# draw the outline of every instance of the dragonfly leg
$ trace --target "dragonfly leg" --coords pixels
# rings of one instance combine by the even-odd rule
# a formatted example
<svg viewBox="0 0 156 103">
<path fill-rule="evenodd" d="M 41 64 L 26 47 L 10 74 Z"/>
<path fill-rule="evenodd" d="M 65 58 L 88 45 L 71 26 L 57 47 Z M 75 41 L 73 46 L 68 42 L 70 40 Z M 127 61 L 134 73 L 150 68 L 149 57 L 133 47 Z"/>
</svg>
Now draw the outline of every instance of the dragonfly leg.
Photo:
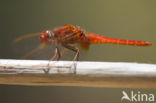
<svg viewBox="0 0 156 103">
<path fill-rule="evenodd" d="M 54 56 L 49 60 L 53 60 L 52 61 L 56 59 L 57 58 L 58 50 L 59 49 L 55 48 L 55 52 Z"/>
<path fill-rule="evenodd" d="M 59 60 L 61 56 L 59 48 L 57 46 L 57 51 L 58 55 L 57 60 Z"/>
<path fill-rule="evenodd" d="M 57 43 L 55 48 L 55 52 L 54 56 L 49 60 L 53 60 L 52 61 L 56 59 L 59 60 L 61 56 L 60 53 L 58 46 L 58 45 Z"/>
<path fill-rule="evenodd" d="M 73 60 L 76 61 L 78 61 L 79 57 L 79 49 L 77 47 L 65 44 L 62 43 L 62 47 L 63 45 L 64 47 L 73 51 L 76 52 L 75 56 Z"/>
</svg>

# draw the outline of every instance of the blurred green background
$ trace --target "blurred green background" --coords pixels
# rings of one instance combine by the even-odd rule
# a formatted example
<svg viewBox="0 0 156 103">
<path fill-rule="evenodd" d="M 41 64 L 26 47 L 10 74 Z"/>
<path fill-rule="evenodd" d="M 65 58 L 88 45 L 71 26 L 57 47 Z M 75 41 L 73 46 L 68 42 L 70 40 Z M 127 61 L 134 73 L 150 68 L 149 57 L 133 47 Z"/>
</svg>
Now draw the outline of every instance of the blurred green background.
<svg viewBox="0 0 156 103">
<path fill-rule="evenodd" d="M 38 36 L 34 39 L 30 40 L 25 40 L 17 44 L 13 44 L 13 40 L 17 37 L 26 34 L 32 33 L 41 32 L 47 29 L 52 29 L 66 24 L 70 24 L 77 25 L 84 29 L 87 33 L 97 33 L 107 37 L 132 40 L 138 40 L 149 41 L 155 44 L 151 47 L 142 47 L 119 45 L 106 44 L 104 45 L 92 45 L 88 52 L 82 51 L 80 53 L 80 61 L 99 61 L 122 62 L 131 62 L 156 63 L 156 58 L 155 54 L 156 50 L 155 43 L 156 45 L 156 0 L 0 0 L 0 14 L 1 12 L 0 21 L 0 58 L 17 59 L 21 56 L 30 51 L 37 46 L 40 42 Z M 61 87 L 32 87 L 14 86 L 0 85 L 0 91 L 1 97 L 5 101 L 13 103 L 20 101 L 21 102 L 45 102 L 57 102 L 59 101 L 67 103 L 72 102 L 88 102 L 92 103 L 97 101 L 104 102 L 120 102 L 121 92 L 122 89 L 102 88 L 95 88 Z M 42 53 L 38 53 L 34 57 L 28 59 L 49 59 L 52 55 L 52 48 L 51 51 L 46 50 Z M 71 60 L 73 55 L 71 56 L 67 56 L 71 53 L 67 53 L 63 59 Z M 13 94 L 7 97 L 9 93 Z M 11 96 L 15 97 L 11 100 Z M 74 98 L 70 100 L 71 97 L 74 96 Z M 149 92 L 149 89 L 145 90 Z M 34 99 L 34 97 L 37 98 L 39 99 Z"/>
<path fill-rule="evenodd" d="M 155 7 L 156 1 L 154 0 L 95 0 L 97 1 L 91 0 L 38 0 L 4 0 L 6 1 L 1 1 L 0 6 L 1 13 L 0 26 L 1 26 L 0 31 L 1 38 L 0 39 L 0 45 L 1 49 L 0 54 L 0 58 L 15 58 L 17 59 L 21 56 L 30 51 L 34 48 L 37 47 L 40 42 L 39 37 L 36 37 L 36 40 L 25 40 L 15 45 L 11 42 L 17 37 L 26 34 L 40 32 L 67 24 L 71 24 L 79 26 L 89 33 L 97 33 L 104 36 L 109 37 L 122 39 L 150 41 L 154 44 L 156 43 L 156 5 Z M 156 63 L 155 53 L 156 49 L 155 44 L 151 47 L 141 47 L 120 45 L 105 44 L 101 45 L 92 45 L 89 51 L 85 52 L 86 51 L 80 51 L 80 61 L 113 61 L 117 62 L 118 61 L 133 62 Z M 34 59 L 49 59 L 52 55 L 53 50 L 48 51 L 50 52 L 45 52 L 34 55 Z M 71 61 L 74 55 L 64 58 Z M 65 55 L 69 55 L 72 53 L 68 53 Z M 47 58 L 40 58 L 45 56 Z"/>
<path fill-rule="evenodd" d="M 89 87 L 91 88 L 85 87 L 58 87 L 52 86 L 54 87 L 46 86 L 47 87 L 41 86 L 18 86 L 12 85 L 14 86 L 6 85 L 0 85 L 0 99 L 2 103 L 154 103 L 156 102 L 146 102 L 144 97 L 144 102 L 133 102 L 125 100 L 124 100 L 121 102 L 121 97 L 123 96 L 122 91 L 124 91 L 130 96 L 132 90 L 135 93 L 133 94 L 138 94 L 139 91 L 141 96 L 141 94 L 146 94 L 150 97 L 148 94 L 152 94 L 156 95 L 156 91 L 151 89 L 140 89 L 122 88 L 95 88 Z"/>
</svg>

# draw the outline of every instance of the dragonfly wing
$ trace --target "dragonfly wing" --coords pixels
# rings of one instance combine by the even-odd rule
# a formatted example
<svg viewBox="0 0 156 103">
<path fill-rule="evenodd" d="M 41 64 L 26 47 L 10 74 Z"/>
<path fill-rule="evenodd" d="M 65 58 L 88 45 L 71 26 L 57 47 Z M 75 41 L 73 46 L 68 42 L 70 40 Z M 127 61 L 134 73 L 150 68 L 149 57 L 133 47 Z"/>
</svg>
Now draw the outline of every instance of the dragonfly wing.
<svg viewBox="0 0 156 103">
<path fill-rule="evenodd" d="M 84 50 L 89 50 L 90 44 L 89 40 L 86 35 L 85 35 L 80 42 L 80 47 Z"/>
<path fill-rule="evenodd" d="M 17 43 L 21 41 L 22 40 L 34 37 L 38 36 L 42 33 L 39 32 L 38 33 L 28 34 L 23 35 L 16 38 L 13 42 L 13 43 Z"/>
<path fill-rule="evenodd" d="M 43 43 L 44 44 L 40 44 L 39 46 L 28 53 L 21 57 L 21 59 L 25 59 L 28 58 L 34 54 L 38 52 L 48 46 L 49 45 L 46 45 Z"/>
<path fill-rule="evenodd" d="M 90 45 L 87 43 L 80 43 L 80 47 L 84 50 L 86 51 L 89 50 Z"/>
<path fill-rule="evenodd" d="M 20 42 L 22 40 L 34 37 L 38 36 L 42 33 L 35 33 L 31 34 L 26 34 L 18 37 L 12 42 L 16 43 Z"/>
<path fill-rule="evenodd" d="M 36 32 L 38 33 L 32 33 L 23 35 L 16 38 L 13 42 L 16 43 L 22 41 L 20 40 L 28 39 L 34 37 L 42 35 L 41 34 L 41 32 Z M 52 30 L 51 29 L 51 31 L 52 31 Z"/>
</svg>

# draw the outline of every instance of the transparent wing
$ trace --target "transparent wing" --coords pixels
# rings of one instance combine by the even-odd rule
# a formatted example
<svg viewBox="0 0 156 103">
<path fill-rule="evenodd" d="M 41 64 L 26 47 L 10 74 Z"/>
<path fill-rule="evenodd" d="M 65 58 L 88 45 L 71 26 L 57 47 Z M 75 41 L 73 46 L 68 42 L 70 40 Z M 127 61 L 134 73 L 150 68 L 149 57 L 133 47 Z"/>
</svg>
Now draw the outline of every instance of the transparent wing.
<svg viewBox="0 0 156 103">
<path fill-rule="evenodd" d="M 34 54 L 40 51 L 48 46 L 49 45 L 47 45 L 43 43 L 44 44 L 41 44 L 36 48 L 26 54 L 19 59 L 25 59 L 30 57 Z"/>
<path fill-rule="evenodd" d="M 43 48 L 44 49 L 55 42 L 56 41 L 51 40 L 50 43 L 51 44 L 46 45 L 48 44 L 43 43 L 41 44 L 37 47 L 31 51 L 25 54 L 24 56 L 20 57 L 20 59 L 26 59 L 32 56 L 33 55 L 34 55 L 42 50 L 43 52 Z M 40 36 L 41 32 L 37 32 L 37 33 L 26 34 L 18 37 L 14 40 L 13 41 L 14 45 L 15 44 L 23 40 L 35 37 Z M 63 56 L 68 50 L 64 48 L 65 49 L 61 50 L 61 56 Z M 47 59 L 49 59 L 48 57 Z"/>
<path fill-rule="evenodd" d="M 27 34 L 17 37 L 13 42 L 13 43 L 17 43 L 21 41 L 22 40 L 34 37 L 38 36 L 42 33 L 40 32 L 37 33 Z"/>
</svg>

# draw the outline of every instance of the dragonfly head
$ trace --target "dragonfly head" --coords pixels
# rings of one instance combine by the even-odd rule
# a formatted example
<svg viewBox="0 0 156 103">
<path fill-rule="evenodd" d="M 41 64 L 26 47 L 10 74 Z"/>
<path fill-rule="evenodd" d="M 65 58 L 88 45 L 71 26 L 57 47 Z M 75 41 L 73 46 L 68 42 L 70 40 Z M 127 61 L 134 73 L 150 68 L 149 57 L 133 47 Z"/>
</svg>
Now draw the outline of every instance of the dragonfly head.
<svg viewBox="0 0 156 103">
<path fill-rule="evenodd" d="M 51 31 L 49 30 L 44 31 L 42 34 L 41 32 L 40 38 L 41 42 L 46 42 L 52 40 L 53 35 Z"/>
</svg>

